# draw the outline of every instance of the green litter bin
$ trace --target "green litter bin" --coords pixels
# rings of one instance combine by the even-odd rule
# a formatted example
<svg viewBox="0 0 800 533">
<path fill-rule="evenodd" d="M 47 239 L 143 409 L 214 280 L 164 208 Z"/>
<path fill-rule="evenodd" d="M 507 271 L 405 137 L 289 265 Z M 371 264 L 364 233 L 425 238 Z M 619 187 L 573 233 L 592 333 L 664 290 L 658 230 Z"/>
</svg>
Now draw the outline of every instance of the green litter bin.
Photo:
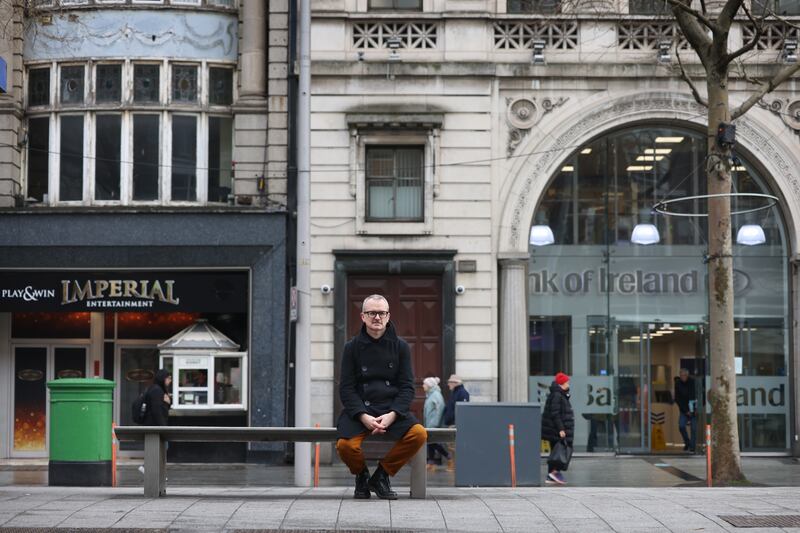
<svg viewBox="0 0 800 533">
<path fill-rule="evenodd" d="M 112 414 L 114 382 L 102 379 L 78 378 L 66 378 L 47 382 L 50 398 L 49 486 L 112 486 Z"/>
</svg>

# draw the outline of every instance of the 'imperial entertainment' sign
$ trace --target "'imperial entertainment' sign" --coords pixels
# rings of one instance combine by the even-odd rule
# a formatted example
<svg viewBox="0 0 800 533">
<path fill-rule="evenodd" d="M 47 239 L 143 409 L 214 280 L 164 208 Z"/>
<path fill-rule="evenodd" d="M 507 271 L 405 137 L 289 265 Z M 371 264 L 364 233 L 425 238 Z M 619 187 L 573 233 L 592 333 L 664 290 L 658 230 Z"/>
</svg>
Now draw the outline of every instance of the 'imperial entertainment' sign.
<svg viewBox="0 0 800 533">
<path fill-rule="evenodd" d="M 50 271 L 14 272 L 0 271 L 0 311 L 160 311 L 246 312 L 248 299 L 247 295 L 248 277 L 246 272 L 189 272 L 185 271 L 161 272 L 58 272 Z"/>
<path fill-rule="evenodd" d="M 177 306 L 180 302 L 179 298 L 174 297 L 175 279 L 154 280 L 140 279 L 101 279 L 99 280 L 87 280 L 82 283 L 76 280 L 62 280 L 62 305 L 85 302 L 88 307 L 136 307 L 151 308 L 155 302 L 160 302 Z"/>
</svg>

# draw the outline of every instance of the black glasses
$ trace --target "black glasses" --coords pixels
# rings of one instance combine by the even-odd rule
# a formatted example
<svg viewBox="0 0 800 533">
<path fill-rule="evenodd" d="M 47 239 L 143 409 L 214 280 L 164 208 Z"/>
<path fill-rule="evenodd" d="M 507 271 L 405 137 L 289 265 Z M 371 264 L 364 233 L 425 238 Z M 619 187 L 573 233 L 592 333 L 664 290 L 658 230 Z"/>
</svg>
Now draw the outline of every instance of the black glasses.
<svg viewBox="0 0 800 533">
<path fill-rule="evenodd" d="M 389 315 L 389 311 L 366 311 L 362 313 L 371 318 L 373 318 L 378 317 L 382 319 Z"/>
</svg>

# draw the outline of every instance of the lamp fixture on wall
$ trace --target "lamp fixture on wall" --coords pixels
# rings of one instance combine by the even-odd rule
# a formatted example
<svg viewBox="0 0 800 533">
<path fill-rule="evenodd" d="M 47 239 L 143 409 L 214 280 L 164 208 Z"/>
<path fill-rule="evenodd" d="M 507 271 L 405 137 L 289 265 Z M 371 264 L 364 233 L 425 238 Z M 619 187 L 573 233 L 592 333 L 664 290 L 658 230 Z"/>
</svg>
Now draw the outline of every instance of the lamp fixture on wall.
<svg viewBox="0 0 800 533">
<path fill-rule="evenodd" d="M 786 38 L 783 43 L 782 58 L 784 63 L 796 63 L 798 59 L 797 53 L 798 47 L 798 40 L 793 38 Z"/>
<path fill-rule="evenodd" d="M 532 58 L 532 64 L 545 64 L 544 49 L 547 41 L 541 40 L 533 40 L 531 44 L 533 49 Z"/>
<path fill-rule="evenodd" d="M 386 41 L 386 45 L 390 50 L 390 54 L 387 61 L 394 62 L 399 62 L 401 59 L 399 55 L 398 50 L 402 45 L 402 41 L 400 37 L 396 35 L 389 37 Z"/>
<path fill-rule="evenodd" d="M 658 42 L 658 47 L 657 58 L 658 62 L 664 64 L 671 63 L 671 53 L 672 41 L 668 40 L 662 40 Z"/>
</svg>

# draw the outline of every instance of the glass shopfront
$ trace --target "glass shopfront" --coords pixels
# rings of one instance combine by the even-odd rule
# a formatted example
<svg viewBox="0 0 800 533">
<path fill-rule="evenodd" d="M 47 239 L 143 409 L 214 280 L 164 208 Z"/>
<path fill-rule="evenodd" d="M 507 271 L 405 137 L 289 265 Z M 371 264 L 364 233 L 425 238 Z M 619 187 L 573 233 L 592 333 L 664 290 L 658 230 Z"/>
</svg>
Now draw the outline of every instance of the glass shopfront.
<svg viewBox="0 0 800 533">
<path fill-rule="evenodd" d="M 711 416 L 705 393 L 708 382 L 708 297 L 706 259 L 707 218 L 655 215 L 651 208 L 657 201 L 705 194 L 706 133 L 671 126 L 649 125 L 622 130 L 601 137 L 574 152 L 553 179 L 534 215 L 530 250 L 528 307 L 530 326 L 530 398 L 543 402 L 555 371 L 572 375 L 572 403 L 576 413 L 576 450 L 639 453 L 681 451 L 684 445 L 678 429 L 678 409 L 674 402 L 674 385 L 681 368 L 687 369 L 696 386 L 697 419 L 701 428 Z M 785 451 L 790 445 L 788 254 L 783 223 L 778 206 L 733 217 L 736 366 L 740 437 L 743 451 Z M 734 166 L 734 193 L 771 193 L 755 166 L 740 154 Z M 745 211 L 765 205 L 763 200 L 741 197 L 733 199 L 733 211 Z M 675 206 L 685 213 L 707 213 L 705 202 L 698 198 Z"/>
<path fill-rule="evenodd" d="M 206 388 L 192 389 L 195 398 L 190 406 L 183 401 L 187 393 L 182 390 L 173 405 L 174 424 L 201 425 L 245 425 L 247 409 L 248 295 L 248 273 L 244 271 L 114 272 L 17 272 L 5 271 L 0 286 L 0 313 L 7 313 L 10 333 L 12 383 L 11 404 L 10 451 L 11 456 L 44 456 L 48 449 L 49 405 L 46 381 L 70 377 L 104 377 L 117 383 L 114 394 L 114 420 L 120 425 L 132 425 L 130 405 L 150 385 L 163 359 L 158 346 L 198 321 L 206 322 L 238 348 L 235 354 L 206 354 L 208 370 L 194 376 L 196 385 L 202 377 Z M 141 444 L 122 442 L 121 450 L 141 449 Z M 209 390 L 213 397 L 198 401 Z"/>
</svg>

